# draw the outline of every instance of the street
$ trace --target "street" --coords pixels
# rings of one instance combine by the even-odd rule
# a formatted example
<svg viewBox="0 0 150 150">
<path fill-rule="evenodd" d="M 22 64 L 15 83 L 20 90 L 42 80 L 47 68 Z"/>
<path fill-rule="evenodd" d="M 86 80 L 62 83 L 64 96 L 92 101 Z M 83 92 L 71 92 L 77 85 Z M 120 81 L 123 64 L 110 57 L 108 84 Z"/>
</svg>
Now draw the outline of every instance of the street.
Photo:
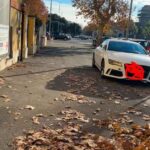
<svg viewBox="0 0 150 150">
<path fill-rule="evenodd" d="M 0 77 L 3 81 L 3 83 L 0 82 L 0 150 L 10 150 L 13 146 L 13 140 L 17 137 L 31 130 L 39 130 L 44 127 L 49 127 L 53 129 L 61 128 L 66 124 L 60 119 L 61 117 L 60 112 L 67 109 L 75 110 L 84 114 L 89 121 L 82 120 L 83 130 L 84 131 L 107 137 L 111 137 L 112 133 L 104 128 L 100 128 L 97 126 L 93 126 L 92 119 L 102 119 L 115 118 L 119 117 L 120 113 L 126 112 L 130 107 L 143 114 L 139 115 L 128 114 L 135 124 L 143 125 L 150 123 L 150 119 L 143 119 L 142 115 L 150 115 L 150 84 L 141 82 L 125 81 L 107 78 L 101 80 L 99 70 L 92 67 L 92 49 L 90 41 L 82 41 L 74 39 L 70 41 L 52 41 L 48 43 L 49 46 L 41 49 L 34 57 L 31 57 L 22 63 L 16 64 L 0 73 Z M 81 122 L 76 119 L 72 120 L 76 122 Z M 75 95 L 81 96 L 77 99 Z"/>
</svg>

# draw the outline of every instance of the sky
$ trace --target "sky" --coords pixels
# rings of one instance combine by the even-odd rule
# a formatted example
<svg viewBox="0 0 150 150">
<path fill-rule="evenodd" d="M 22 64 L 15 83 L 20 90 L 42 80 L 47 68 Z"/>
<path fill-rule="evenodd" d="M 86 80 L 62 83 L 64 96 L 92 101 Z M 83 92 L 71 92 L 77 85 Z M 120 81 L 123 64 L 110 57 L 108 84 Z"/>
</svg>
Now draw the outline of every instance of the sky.
<svg viewBox="0 0 150 150">
<path fill-rule="evenodd" d="M 89 20 L 84 19 L 84 17 L 82 16 L 78 17 L 76 16 L 77 12 L 77 9 L 73 7 L 72 6 L 72 0 L 51 0 L 53 1 L 52 12 L 53 13 L 55 13 L 61 16 L 61 17 L 65 17 L 67 20 L 78 23 L 83 27 L 86 26 Z M 133 0 L 133 5 L 134 11 L 132 15 L 132 17 L 135 21 L 139 20 L 137 18 L 137 14 L 140 9 L 145 5 L 150 5 L 150 0 Z M 48 8 L 50 7 L 50 0 L 44 0 L 44 1 Z"/>
</svg>

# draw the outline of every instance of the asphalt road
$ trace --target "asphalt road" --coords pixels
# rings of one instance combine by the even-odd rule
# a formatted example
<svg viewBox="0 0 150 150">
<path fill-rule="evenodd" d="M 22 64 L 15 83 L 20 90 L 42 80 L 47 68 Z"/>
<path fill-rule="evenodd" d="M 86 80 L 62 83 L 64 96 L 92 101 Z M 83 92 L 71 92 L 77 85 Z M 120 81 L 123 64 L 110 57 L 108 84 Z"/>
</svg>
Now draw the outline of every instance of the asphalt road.
<svg viewBox="0 0 150 150">
<path fill-rule="evenodd" d="M 42 128 L 44 126 L 51 126 L 51 128 L 58 128 L 64 124 L 55 119 L 59 116 L 60 111 L 69 107 L 77 110 L 85 114 L 87 117 L 92 118 L 104 119 L 110 117 L 115 117 L 132 106 L 145 113 L 150 114 L 149 106 L 150 92 L 150 85 L 140 82 L 133 82 L 111 79 L 107 78 L 102 80 L 99 75 L 99 71 L 96 69 L 91 67 L 92 53 L 93 50 L 89 41 L 80 41 L 75 39 L 70 41 L 52 41 L 48 43 L 49 46 L 41 49 L 34 57 L 31 57 L 24 62 L 7 69 L 0 73 L 0 76 L 4 78 L 4 84 L 0 86 L 0 95 L 6 95 L 1 97 L 0 98 L 0 149 L 3 150 L 12 149 L 11 145 L 13 140 L 16 136 L 23 135 L 23 132 L 30 130 Z M 63 92 L 71 93 L 84 96 L 91 100 L 97 102 L 90 104 L 80 104 L 75 101 L 66 101 L 68 102 L 61 101 Z M 105 130 L 93 127 L 91 122 L 84 124 L 84 130 L 91 132 L 97 133 L 102 135 L 109 136 L 109 133 Z M 44 117 L 40 118 L 40 124 L 37 125 L 33 123 L 32 118 L 38 114 L 44 114 Z M 145 122 L 137 117 L 133 117 L 137 123 L 144 124 Z M 26 105 L 30 105 L 36 108 L 33 110 L 24 109 Z M 98 107 L 101 110 L 98 114 L 93 113 Z"/>
</svg>

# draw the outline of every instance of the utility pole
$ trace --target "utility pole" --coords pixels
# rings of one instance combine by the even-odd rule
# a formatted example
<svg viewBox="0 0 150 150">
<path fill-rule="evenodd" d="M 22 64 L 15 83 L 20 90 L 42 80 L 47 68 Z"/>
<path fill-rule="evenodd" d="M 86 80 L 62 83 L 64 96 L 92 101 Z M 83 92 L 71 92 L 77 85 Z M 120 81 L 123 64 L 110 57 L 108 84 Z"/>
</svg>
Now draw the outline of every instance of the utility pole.
<svg viewBox="0 0 150 150">
<path fill-rule="evenodd" d="M 74 36 L 76 36 L 76 24 L 74 24 Z"/>
<path fill-rule="evenodd" d="M 50 11 L 49 24 L 49 31 L 51 37 L 51 33 L 52 23 L 52 0 L 50 0 Z"/>
<path fill-rule="evenodd" d="M 60 33 L 60 19 L 58 22 L 58 33 Z M 58 12 L 59 16 L 61 15 L 60 12 L 60 0 L 59 2 L 59 6 L 58 10 L 59 8 Z"/>
<path fill-rule="evenodd" d="M 126 37 L 128 40 L 129 36 L 130 24 L 131 20 L 132 10 L 133 4 L 133 0 L 130 1 L 130 5 L 129 16 L 127 26 Z"/>
<path fill-rule="evenodd" d="M 21 27 L 22 25 L 21 30 L 21 46 L 20 57 L 20 61 L 23 61 L 23 57 L 24 43 L 24 36 L 25 28 L 24 30 L 25 26 L 25 23 L 24 25 L 25 22 L 24 23 L 25 20 L 25 11 L 26 5 L 24 2 L 21 6 L 22 10 L 22 18 Z"/>
</svg>

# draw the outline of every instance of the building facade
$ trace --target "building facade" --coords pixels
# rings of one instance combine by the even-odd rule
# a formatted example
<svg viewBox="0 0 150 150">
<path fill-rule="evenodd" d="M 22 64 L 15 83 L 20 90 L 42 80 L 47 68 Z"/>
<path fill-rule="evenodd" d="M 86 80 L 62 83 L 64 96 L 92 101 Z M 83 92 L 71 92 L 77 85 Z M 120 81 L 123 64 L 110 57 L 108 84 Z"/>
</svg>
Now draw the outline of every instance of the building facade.
<svg viewBox="0 0 150 150">
<path fill-rule="evenodd" d="M 0 58 L 0 70 L 2 70 L 16 63 L 20 60 L 27 58 L 29 54 L 33 54 L 32 55 L 36 53 L 36 49 L 35 22 L 35 18 L 33 17 L 28 17 L 28 16 L 24 10 L 23 5 L 23 0 L 0 0 L 0 10 Z"/>
<path fill-rule="evenodd" d="M 4 69 L 6 65 L 7 66 L 10 66 L 12 62 L 9 58 L 10 58 L 10 54 L 9 39 L 9 33 L 10 29 L 9 31 L 10 17 L 10 0 L 4 0 L 6 1 L 0 0 L 0 19 L 1 17 L 0 22 L 0 70 Z"/>
<path fill-rule="evenodd" d="M 139 14 L 139 23 L 141 27 L 144 27 L 150 20 L 150 5 L 145 5 L 141 10 Z"/>
</svg>

